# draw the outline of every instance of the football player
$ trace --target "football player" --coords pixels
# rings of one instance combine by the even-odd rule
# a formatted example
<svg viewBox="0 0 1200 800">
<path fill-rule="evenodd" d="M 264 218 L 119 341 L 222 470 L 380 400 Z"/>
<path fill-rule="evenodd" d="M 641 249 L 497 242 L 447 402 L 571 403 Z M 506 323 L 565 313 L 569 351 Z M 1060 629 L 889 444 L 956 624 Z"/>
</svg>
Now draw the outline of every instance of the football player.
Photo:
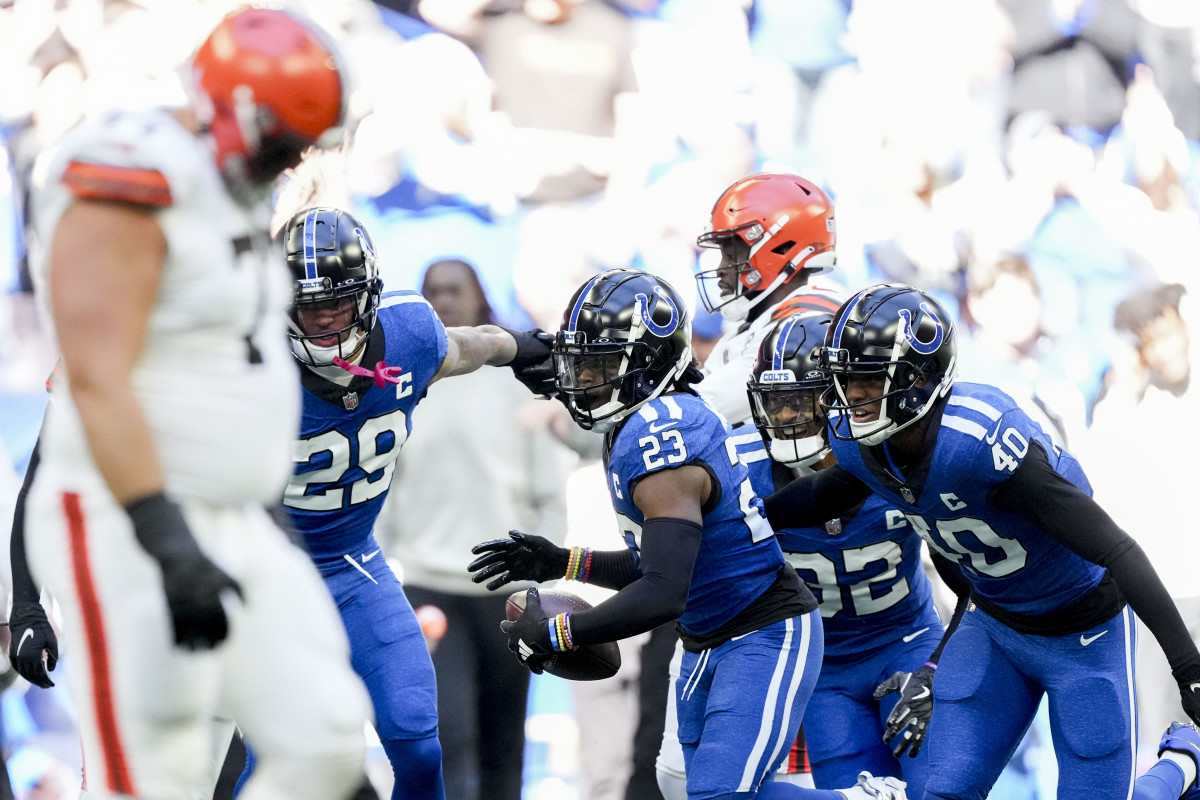
<svg viewBox="0 0 1200 800">
<path fill-rule="evenodd" d="M 508 365 L 520 376 L 526 367 L 549 369 L 551 336 L 540 331 L 516 332 L 493 325 L 444 328 L 428 302 L 413 290 L 383 293 L 374 247 L 366 229 L 346 211 L 318 206 L 293 215 L 283 233 L 293 289 L 289 334 L 294 357 L 302 364 L 303 410 L 299 439 L 294 448 L 295 468 L 283 501 L 339 609 L 350 638 L 353 668 L 364 680 L 374 706 L 376 730 L 394 771 L 393 798 L 431 799 L 444 797 L 437 720 L 435 674 L 422 631 L 400 584 L 381 553 L 372 531 L 388 490 L 398 453 L 411 432 L 413 411 L 433 382 L 491 365 Z"/>
<path fill-rule="evenodd" d="M 1058 448 L 1012 399 L 992 386 L 955 382 L 957 347 L 953 319 L 932 297 L 905 285 L 879 284 L 856 293 L 836 313 L 823 342 L 821 364 L 831 373 L 832 385 L 826 396 L 836 466 L 796 480 L 767 499 L 768 518 L 780 529 L 818 525 L 876 493 L 902 512 L 936 555 L 959 565 L 973 605 L 946 647 L 933 682 L 934 708 L 929 730 L 926 798 L 973 798 L 985 796 L 1016 747 L 1044 694 L 1049 696 L 1061 798 L 1155 797 L 1146 776 L 1134 785 L 1133 612 L 1143 619 L 1165 649 L 1189 716 L 1200 722 L 1200 656 L 1163 586 L 1139 547 L 1091 500 L 1088 482 L 1074 457 Z"/>
<path fill-rule="evenodd" d="M 889 692 L 881 698 L 876 690 L 881 678 L 890 676 L 888 687 L 900 691 L 900 682 L 910 674 L 930 675 L 939 661 L 943 628 L 934 606 L 932 589 L 921 562 L 921 541 L 903 514 L 875 493 L 858 506 L 814 527 L 776 529 L 785 556 L 817 596 L 825 632 L 825 653 L 821 674 L 807 709 L 804 740 L 816 785 L 828 787 L 850 784 L 859 771 L 904 777 L 910 797 L 923 798 L 928 755 L 921 748 L 927 715 L 914 714 L 891 727 L 887 724 L 896 700 Z M 748 395 L 758 434 L 735 436 L 741 459 L 748 465 L 755 490 L 764 497 L 798 476 L 816 473 L 836 463 L 827 439 L 826 415 L 819 402 L 831 382 L 817 360 L 831 315 L 810 313 L 786 317 L 769 327 L 748 383 Z M 922 698 L 913 679 L 910 703 L 932 708 L 932 697 Z M 893 749 L 885 743 L 902 729 L 905 734 Z"/>
<path fill-rule="evenodd" d="M 89 796 L 188 797 L 211 791 L 211 721 L 219 708 L 234 714 L 258 748 L 264 765 L 251 788 L 256 795 L 326 800 L 347 795 L 362 779 L 368 697 L 348 663 L 347 638 L 316 571 L 271 520 L 263 506 L 276 502 L 286 484 L 301 402 L 284 328 L 287 305 L 285 269 L 270 244 L 266 198 L 277 175 L 337 131 L 345 115 L 346 75 L 333 48 L 309 21 L 282 11 L 246 7 L 222 19 L 190 61 L 194 100 L 187 108 L 103 112 L 70 130 L 42 166 L 32 221 L 46 252 L 34 271 L 39 295 L 47 302 L 62 358 L 38 447 L 41 460 L 25 501 L 30 565 L 61 605 L 64 646 L 75 660 L 67 680 L 77 708 Z M 24 627 L 15 649 L 35 648 Z"/>
<path fill-rule="evenodd" d="M 587 644 L 622 640 L 675 619 L 685 649 L 680 677 L 675 687 L 678 727 L 690 798 L 904 798 L 902 784 L 837 793 L 772 782 L 795 737 L 820 667 L 823 636 L 816 600 L 785 559 L 731 438 L 729 424 L 691 388 L 701 378 L 690 349 L 690 320 L 680 295 L 664 281 L 639 270 L 615 269 L 597 275 L 576 291 L 563 317 L 554 348 L 558 392 L 579 427 L 605 434 L 604 461 L 612 503 L 628 547 L 615 552 L 560 548 L 541 538 L 512 532 L 509 539 L 481 542 L 469 570 L 494 590 L 513 580 L 582 579 L 618 592 L 589 610 L 548 617 L 531 589 L 522 616 L 501 625 L 516 656 L 537 673 L 548 656 Z"/>
<path fill-rule="evenodd" d="M 761 173 L 744 177 L 725 190 L 713 206 L 708 231 L 696 240 L 700 247 L 720 251 L 718 266 L 698 273 L 696 277 L 702 303 L 711 311 L 719 311 L 729 325 L 704 364 L 705 379 L 699 388 L 700 394 L 734 426 L 752 422 L 744 384 L 758 354 L 758 346 L 768 327 L 775 321 L 798 312 L 833 313 L 845 298 L 845 290 L 825 276 L 836 267 L 836 228 L 833 202 L 817 185 L 795 174 Z"/>
<path fill-rule="evenodd" d="M 715 268 L 698 273 L 697 282 L 702 301 L 710 311 L 719 310 L 729 325 L 704 363 L 704 380 L 696 387 L 701 396 L 729 421 L 740 439 L 739 427 L 753 425 L 745 380 L 753 367 L 761 341 L 773 323 L 796 312 L 832 313 L 846 297 L 842 288 L 824 277 L 836 267 L 836 224 L 833 204 L 823 190 L 798 175 L 782 173 L 758 173 L 735 181 L 714 203 L 707 232 L 698 238 L 699 247 L 719 250 L 720 260 Z M 657 782 L 666 800 L 682 800 L 686 792 L 682 753 L 676 738 L 674 700 L 669 694 L 661 746 L 656 761 Z M 801 785 L 812 786 L 802 732 L 782 768 L 785 779 Z M 677 680 L 683 651 L 679 645 L 669 666 L 669 678 Z M 757 440 L 757 434 L 748 428 L 750 439 Z"/>
</svg>

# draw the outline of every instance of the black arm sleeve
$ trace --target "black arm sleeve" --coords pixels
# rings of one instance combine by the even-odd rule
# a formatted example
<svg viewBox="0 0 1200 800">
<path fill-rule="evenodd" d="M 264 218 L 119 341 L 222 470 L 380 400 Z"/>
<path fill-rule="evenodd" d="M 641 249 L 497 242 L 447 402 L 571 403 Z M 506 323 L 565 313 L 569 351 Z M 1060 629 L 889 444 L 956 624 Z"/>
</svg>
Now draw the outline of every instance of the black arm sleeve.
<svg viewBox="0 0 1200 800">
<path fill-rule="evenodd" d="M 994 506 L 1017 513 L 1034 522 L 1048 535 L 1085 559 L 1106 568 L 1133 610 L 1152 632 L 1164 650 L 1173 672 L 1200 665 L 1200 654 L 1171 598 L 1142 549 L 1091 497 L 1053 470 L 1041 446 L 1034 443 L 1024 461 L 1011 478 L 992 490 L 989 500 Z"/>
<path fill-rule="evenodd" d="M 849 472 L 836 464 L 828 469 L 796 479 L 764 499 L 768 521 L 775 529 L 810 527 L 822 524 L 857 506 L 871 494 L 871 488 Z"/>
<path fill-rule="evenodd" d="M 962 574 L 961 569 L 954 563 L 934 552 L 930 552 L 930 557 L 937 572 L 958 599 L 950 621 L 946 627 L 943 636 L 930 656 L 928 661 L 936 666 L 940 659 L 941 654 L 947 642 L 959 625 L 970 603 L 970 584 Z"/>
<path fill-rule="evenodd" d="M 21 487 L 17 495 L 12 524 L 10 544 L 10 562 L 12 577 L 13 602 L 38 603 L 40 594 L 39 587 L 32 577 L 27 561 L 25 543 L 25 511 L 27 498 L 39 461 L 39 439 L 35 444 Z"/>
<path fill-rule="evenodd" d="M 643 524 L 641 538 L 641 575 L 608 599 L 589 610 L 570 614 L 571 638 L 578 644 L 609 642 L 630 637 L 657 627 L 680 616 L 686 605 L 693 566 L 700 547 L 702 527 L 691 521 L 673 518 L 653 518 Z"/>
<path fill-rule="evenodd" d="M 930 552 L 931 560 L 939 576 L 957 597 L 970 597 L 970 584 L 962 573 L 961 569 L 958 565 L 935 552 Z"/>
<path fill-rule="evenodd" d="M 593 561 L 587 583 L 610 589 L 619 590 L 641 577 L 632 549 L 627 548 L 615 551 L 592 551 Z"/>
</svg>

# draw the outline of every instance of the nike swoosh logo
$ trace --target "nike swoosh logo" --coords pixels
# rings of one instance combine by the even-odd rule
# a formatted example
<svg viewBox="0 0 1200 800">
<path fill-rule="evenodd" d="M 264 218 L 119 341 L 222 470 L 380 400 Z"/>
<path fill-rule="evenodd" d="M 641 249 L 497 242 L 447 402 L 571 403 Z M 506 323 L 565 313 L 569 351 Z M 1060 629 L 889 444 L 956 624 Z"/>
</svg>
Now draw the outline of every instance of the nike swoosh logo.
<svg viewBox="0 0 1200 800">
<path fill-rule="evenodd" d="M 1189 687 L 1190 691 L 1195 692 L 1200 692 L 1200 683 L 1192 683 Z"/>
<path fill-rule="evenodd" d="M 1092 642 L 1106 634 L 1109 631 L 1105 630 L 1095 635 L 1090 637 L 1082 635 L 1080 637 L 1080 641 L 1081 645 L 1086 646 L 1090 645 Z"/>
<path fill-rule="evenodd" d="M 997 421 L 995 426 L 985 440 L 988 445 L 994 444 L 997 438 L 1002 421 L 1002 419 Z"/>
<path fill-rule="evenodd" d="M 912 700 L 921 700 L 927 697 L 931 694 L 929 687 L 922 687 L 921 692 L 913 697 Z"/>
<path fill-rule="evenodd" d="M 381 550 L 377 549 L 369 554 L 361 554 L 361 562 L 366 563 L 375 557 Z"/>
<path fill-rule="evenodd" d="M 902 637 L 902 641 L 906 643 L 910 642 L 922 634 L 930 630 L 930 627 L 927 627 L 920 630 L 910 634 Z"/>
<path fill-rule="evenodd" d="M 648 426 L 650 433 L 657 433 L 665 429 L 674 426 L 678 422 L 673 420 L 665 423 L 657 424 L 652 423 Z"/>
<path fill-rule="evenodd" d="M 18 657 L 25 642 L 33 637 L 34 633 L 31 627 L 25 630 L 20 639 L 16 650 L 16 654 Z"/>
</svg>

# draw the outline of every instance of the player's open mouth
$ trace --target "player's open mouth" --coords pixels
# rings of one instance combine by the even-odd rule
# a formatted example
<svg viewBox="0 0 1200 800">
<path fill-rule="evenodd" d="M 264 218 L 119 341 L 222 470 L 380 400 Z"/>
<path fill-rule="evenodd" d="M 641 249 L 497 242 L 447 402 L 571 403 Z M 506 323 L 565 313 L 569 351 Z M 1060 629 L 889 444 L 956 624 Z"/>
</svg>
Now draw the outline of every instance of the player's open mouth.
<svg viewBox="0 0 1200 800">
<path fill-rule="evenodd" d="M 335 333 L 330 335 L 312 339 L 312 342 L 316 345 L 322 347 L 331 347 L 340 343 L 340 334 Z"/>
<path fill-rule="evenodd" d="M 877 412 L 871 410 L 855 409 L 851 412 L 854 421 L 859 422 L 865 422 L 874 421 L 877 417 Z"/>
</svg>

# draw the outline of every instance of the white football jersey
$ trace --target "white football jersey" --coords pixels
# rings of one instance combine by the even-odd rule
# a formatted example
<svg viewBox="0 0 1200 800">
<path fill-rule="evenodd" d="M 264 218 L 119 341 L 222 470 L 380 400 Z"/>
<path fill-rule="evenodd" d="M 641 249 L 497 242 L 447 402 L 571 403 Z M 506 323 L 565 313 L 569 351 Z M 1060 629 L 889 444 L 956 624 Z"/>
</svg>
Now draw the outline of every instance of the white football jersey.
<svg viewBox="0 0 1200 800">
<path fill-rule="evenodd" d="M 731 425 L 753 424 L 747 390 L 747 383 L 751 375 L 761 342 L 773 323 L 792 314 L 809 311 L 832 315 L 846 298 L 846 293 L 840 286 L 830 281 L 813 282 L 797 288 L 783 300 L 765 310 L 751 322 L 728 331 L 719 339 L 706 361 L 704 368 L 705 377 L 695 388 L 705 400 L 726 418 Z"/>
<path fill-rule="evenodd" d="M 170 495 L 233 504 L 242 501 L 277 502 L 291 470 L 291 444 L 299 432 L 299 383 L 286 332 L 286 314 L 290 299 L 290 282 L 283 254 L 267 236 L 270 212 L 266 204 L 250 209 L 239 206 L 228 194 L 206 145 L 166 110 L 111 112 L 86 122 L 66 136 L 52 156 L 35 200 L 34 223 L 47 252 L 60 216 L 77 197 L 134 201 L 153 208 L 169 248 L 146 342 L 132 380 L 154 435 Z M 43 445 L 61 464 L 91 465 L 83 430 L 69 396 L 69 374 L 55 378 L 55 401 L 48 412 Z M 35 280 L 44 287 L 46 262 L 35 265 Z"/>
</svg>

